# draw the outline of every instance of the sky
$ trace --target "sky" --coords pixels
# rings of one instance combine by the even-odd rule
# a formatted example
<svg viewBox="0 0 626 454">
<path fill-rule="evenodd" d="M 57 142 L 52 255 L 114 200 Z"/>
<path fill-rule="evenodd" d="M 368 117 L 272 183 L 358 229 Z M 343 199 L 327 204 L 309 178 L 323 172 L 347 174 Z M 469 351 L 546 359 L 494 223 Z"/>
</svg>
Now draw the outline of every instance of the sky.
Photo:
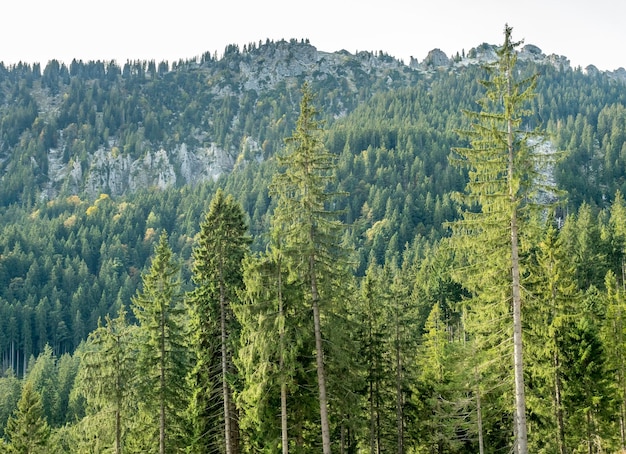
<svg viewBox="0 0 626 454">
<path fill-rule="evenodd" d="M 546 54 L 564 55 L 573 67 L 594 65 L 601 70 L 614 70 L 626 66 L 626 2 L 613 0 L 370 0 L 189 0 L 3 0 L 0 18 L 0 60 L 9 66 L 20 61 L 45 65 L 52 58 L 69 64 L 73 60 L 116 60 L 120 65 L 130 60 L 176 61 L 190 59 L 207 52 L 221 56 L 227 45 L 236 44 L 241 48 L 248 43 L 270 40 L 308 39 L 319 51 L 382 51 L 409 64 L 411 56 L 421 61 L 436 47 L 451 56 L 484 43 L 502 44 L 505 23 L 513 28 L 513 39 L 538 46 Z"/>
</svg>

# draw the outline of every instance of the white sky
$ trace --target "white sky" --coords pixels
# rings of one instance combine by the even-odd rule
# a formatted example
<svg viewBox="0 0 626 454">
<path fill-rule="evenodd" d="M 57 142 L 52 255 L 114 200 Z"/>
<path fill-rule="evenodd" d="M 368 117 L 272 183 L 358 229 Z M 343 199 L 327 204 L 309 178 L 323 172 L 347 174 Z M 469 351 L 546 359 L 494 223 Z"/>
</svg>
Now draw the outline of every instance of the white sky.
<svg viewBox="0 0 626 454">
<path fill-rule="evenodd" d="M 310 0 L 305 2 L 282 0 L 0 0 L 0 60 L 9 65 L 20 61 L 45 63 L 54 58 L 69 64 L 73 58 L 85 60 L 117 60 L 119 64 L 135 59 L 173 62 L 198 56 L 207 51 L 221 55 L 228 44 L 245 44 L 273 39 L 307 38 L 319 51 L 383 51 L 408 63 L 411 55 L 422 61 L 430 50 L 438 47 L 450 56 L 483 43 L 502 44 L 505 22 L 513 27 L 513 38 L 540 47 L 545 54 L 565 55 L 575 67 L 593 64 L 603 71 L 626 67 L 626 3 L 622 0 L 368 0 Z"/>
</svg>

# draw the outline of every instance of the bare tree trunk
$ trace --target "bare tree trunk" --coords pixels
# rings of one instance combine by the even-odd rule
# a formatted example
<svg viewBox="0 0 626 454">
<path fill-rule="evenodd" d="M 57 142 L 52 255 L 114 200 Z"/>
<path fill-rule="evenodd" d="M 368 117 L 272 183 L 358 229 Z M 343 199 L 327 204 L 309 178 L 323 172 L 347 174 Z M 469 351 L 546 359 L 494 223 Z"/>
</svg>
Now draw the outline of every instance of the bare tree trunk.
<svg viewBox="0 0 626 454">
<path fill-rule="evenodd" d="M 559 454 L 566 454 L 564 418 L 561 394 L 561 380 L 559 371 L 560 363 L 557 349 L 555 344 L 555 350 L 553 356 L 554 377 L 555 409 L 555 413 L 557 425 L 557 438 Z"/>
<path fill-rule="evenodd" d="M 323 348 L 321 329 L 319 302 L 319 296 L 315 272 L 314 255 L 309 258 L 309 265 L 311 284 L 313 313 L 314 323 L 314 330 L 316 349 L 316 360 L 318 381 L 321 424 L 323 454 L 331 454 L 330 433 L 327 403 Z"/>
<path fill-rule="evenodd" d="M 519 454 L 528 454 L 527 443 L 526 410 L 524 381 L 523 372 L 523 347 L 522 334 L 520 280 L 519 259 L 516 216 L 513 212 L 511 223 L 512 253 L 512 257 L 513 323 L 514 365 L 515 387 L 515 400 L 517 432 L 517 445 L 519 449 Z"/>
<path fill-rule="evenodd" d="M 509 195 L 512 207 L 511 212 L 510 230 L 511 236 L 511 267 L 512 289 L 513 321 L 514 372 L 515 386 L 516 444 L 519 454 L 528 454 L 527 439 L 525 390 L 523 372 L 523 343 L 522 336 L 520 276 L 519 258 L 517 205 L 518 201 L 514 186 L 514 175 L 515 165 L 513 127 L 512 119 L 507 119 L 508 133 L 508 173 Z M 508 95 L 511 96 L 511 75 L 509 69 L 508 76 Z"/>
<path fill-rule="evenodd" d="M 478 382 L 478 370 L 475 365 L 476 390 L 476 400 L 477 422 L 478 437 L 479 447 L 479 454 L 484 454 L 484 441 L 483 437 L 482 414 L 481 399 L 480 386 Z"/>
</svg>

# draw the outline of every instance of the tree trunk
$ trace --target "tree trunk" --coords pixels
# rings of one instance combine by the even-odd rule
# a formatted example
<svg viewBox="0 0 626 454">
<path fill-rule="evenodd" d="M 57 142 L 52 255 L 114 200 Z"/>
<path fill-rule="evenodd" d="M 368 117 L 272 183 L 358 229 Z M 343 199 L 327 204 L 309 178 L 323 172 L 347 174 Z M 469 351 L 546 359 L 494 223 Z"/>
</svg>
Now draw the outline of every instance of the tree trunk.
<svg viewBox="0 0 626 454">
<path fill-rule="evenodd" d="M 588 454 L 593 454 L 593 450 L 592 429 L 592 424 L 591 411 L 587 409 L 586 413 L 587 427 L 587 440 Z"/>
<path fill-rule="evenodd" d="M 557 350 L 555 349 L 553 361 L 554 361 L 555 375 L 555 406 L 557 425 L 558 444 L 559 454 L 566 454 L 565 438 L 564 419 L 561 395 L 561 381 L 559 371 L 560 364 Z"/>
<path fill-rule="evenodd" d="M 400 342 L 400 331 L 399 322 L 396 320 L 396 374 L 396 412 L 397 434 L 397 454 L 404 454 L 403 445 L 404 438 L 403 433 L 402 388 L 402 374 L 401 367 L 402 369 Z M 396 311 L 396 316 L 398 315 Z"/>
<path fill-rule="evenodd" d="M 311 284 L 313 313 L 314 323 L 314 330 L 316 349 L 316 360 L 318 381 L 321 424 L 323 454 L 331 454 L 330 435 L 326 390 L 324 361 L 319 304 L 319 297 L 315 272 L 314 259 L 312 255 L 309 260 L 309 265 Z"/>
<path fill-rule="evenodd" d="M 166 384 L 165 383 L 165 357 L 166 353 L 165 342 L 165 307 L 161 307 L 161 322 L 160 330 L 161 328 L 160 350 L 160 375 L 159 382 L 160 403 L 159 440 L 159 454 L 165 454 L 165 428 L 166 424 L 165 417 L 165 397 L 164 392 Z"/>
<path fill-rule="evenodd" d="M 513 186 L 513 181 L 515 173 L 514 157 L 514 137 L 512 119 L 507 119 L 508 133 L 508 172 L 509 194 L 511 205 L 511 220 L 510 224 L 511 236 L 511 269 L 512 287 L 514 363 L 515 395 L 516 430 L 518 453 L 523 454 L 528 454 L 527 441 L 525 390 L 523 372 L 523 345 L 522 334 L 520 277 L 517 214 L 517 195 Z M 509 70 L 507 75 L 508 81 L 508 95 L 511 96 L 511 75 Z"/>
<path fill-rule="evenodd" d="M 280 354 L 279 365 L 281 376 L 281 386 L 280 390 L 281 400 L 281 434 L 282 454 L 288 454 L 289 449 L 288 442 L 288 430 L 287 407 L 287 385 L 284 370 L 285 339 L 284 324 L 284 319 L 285 315 L 282 294 L 282 272 L 280 258 L 278 260 L 278 290 L 279 316 L 281 320 L 279 335 L 280 349 Z"/>
<path fill-rule="evenodd" d="M 232 445 L 231 410 L 229 386 L 227 380 L 228 365 L 227 348 L 226 315 L 226 301 L 223 274 L 223 270 L 220 264 L 220 314 L 221 336 L 221 356 L 222 378 L 222 387 L 223 397 L 225 433 L 224 436 L 226 454 L 234 454 Z"/>
<path fill-rule="evenodd" d="M 624 357 L 622 347 L 624 341 L 623 336 L 623 330 L 622 307 L 620 302 L 618 308 L 617 327 L 616 331 L 619 335 L 620 346 L 619 349 L 619 360 L 620 366 L 618 372 L 620 387 L 622 396 L 626 397 L 626 383 Z M 626 452 L 626 403 L 622 397 L 620 404 L 620 430 L 621 450 Z M 623 292 L 626 284 L 625 277 L 626 269 L 624 261 L 622 261 L 622 280 Z"/>
<path fill-rule="evenodd" d="M 376 454 L 376 428 L 375 421 L 376 423 L 374 408 L 374 394 L 373 389 L 374 389 L 372 380 L 369 384 L 369 397 L 370 403 L 369 401 L 370 419 L 370 454 Z"/>
<path fill-rule="evenodd" d="M 122 453 L 121 446 L 121 413 L 119 408 L 117 408 L 115 412 L 115 452 L 116 454 L 120 454 Z"/>
<path fill-rule="evenodd" d="M 476 400 L 477 422 L 478 437 L 479 449 L 479 454 L 484 454 L 484 442 L 483 437 L 482 416 L 481 397 L 479 384 L 477 380 L 476 387 Z M 478 373 L 476 365 L 475 367 L 475 372 L 476 380 L 478 377 Z"/>
<path fill-rule="evenodd" d="M 516 216 L 513 212 L 511 223 L 512 252 L 513 314 L 513 333 L 514 355 L 515 395 L 516 418 L 517 430 L 517 443 L 519 450 L 519 454 L 528 454 L 527 444 L 526 409 L 523 370 L 523 347 L 522 334 L 520 280 L 517 229 Z"/>
</svg>

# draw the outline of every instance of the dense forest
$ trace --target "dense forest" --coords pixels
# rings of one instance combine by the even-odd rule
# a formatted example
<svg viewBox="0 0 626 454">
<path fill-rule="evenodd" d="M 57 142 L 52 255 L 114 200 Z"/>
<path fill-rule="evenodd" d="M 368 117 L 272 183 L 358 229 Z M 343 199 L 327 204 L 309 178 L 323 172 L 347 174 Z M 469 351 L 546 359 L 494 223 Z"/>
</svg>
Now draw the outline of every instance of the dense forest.
<svg viewBox="0 0 626 454">
<path fill-rule="evenodd" d="M 443 65 L 411 68 L 383 53 L 324 54 L 313 69 L 313 47 L 305 41 L 255 43 L 196 61 L 162 62 L 85 62 L 0 66 L 0 452 L 89 453 L 257 453 L 375 453 L 622 452 L 626 444 L 626 209 L 626 83 L 610 75 L 539 59 L 524 59 L 507 26 L 503 46 L 482 46 Z M 183 162 L 182 143 L 191 150 L 211 150 L 215 169 L 203 178 L 190 177 L 200 161 Z M 495 58 L 467 64 L 469 57 L 491 49 Z"/>
</svg>

